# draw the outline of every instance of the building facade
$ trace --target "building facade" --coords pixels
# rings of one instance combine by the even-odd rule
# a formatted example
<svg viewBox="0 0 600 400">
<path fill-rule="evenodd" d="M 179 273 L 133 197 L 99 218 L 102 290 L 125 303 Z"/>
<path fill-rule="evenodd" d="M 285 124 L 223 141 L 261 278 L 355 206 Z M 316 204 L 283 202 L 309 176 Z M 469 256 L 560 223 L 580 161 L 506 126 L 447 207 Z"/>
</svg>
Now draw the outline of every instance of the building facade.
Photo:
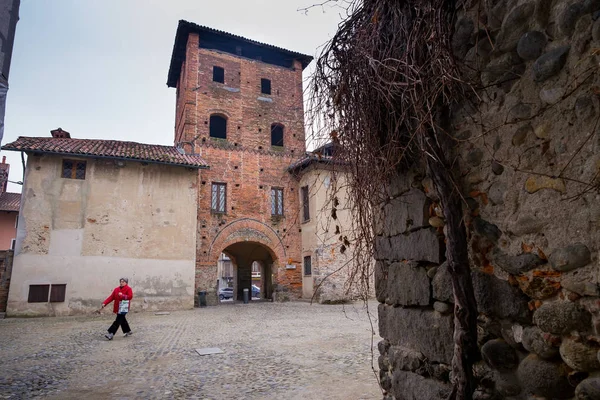
<svg viewBox="0 0 600 400">
<path fill-rule="evenodd" d="M 28 156 L 17 235 L 7 307 L 7 316 L 40 315 L 61 315 L 85 313 L 95 310 L 117 284 L 120 277 L 128 277 L 136 298 L 131 310 L 179 309 L 193 307 L 198 169 L 207 167 L 201 157 L 181 155 L 174 147 L 105 140 L 72 139 L 61 130 L 53 132 L 53 138 L 22 138 L 4 146 L 4 150 L 25 151 Z"/>
<path fill-rule="evenodd" d="M 10 169 L 10 165 L 6 163 L 6 157 L 4 156 L 0 165 L 0 251 L 5 250 L 10 250 L 14 249 L 16 238 L 17 224 L 20 205 L 21 193 L 10 193 L 6 192 Z"/>
<path fill-rule="evenodd" d="M 176 90 L 174 147 L 107 140 L 74 139 L 60 128 L 52 131 L 52 138 L 20 138 L 2 149 L 28 153 L 21 211 L 18 221 L 12 277 L 7 307 L 7 315 L 56 315 L 86 313 L 98 305 L 122 274 L 127 276 L 136 294 L 133 310 L 192 308 L 200 291 L 210 305 L 219 304 L 219 289 L 233 290 L 233 300 L 242 300 L 247 289 L 251 299 L 282 301 L 303 298 L 327 302 L 344 301 L 351 297 L 346 284 L 352 257 L 339 246 L 338 234 L 352 228 L 345 194 L 337 194 L 342 201 L 334 227 L 328 230 L 331 192 L 345 185 L 329 185 L 334 180 L 345 179 L 341 170 L 336 175 L 330 155 L 318 162 L 305 148 L 302 72 L 312 57 L 183 21 L 179 21 L 167 83 Z"/>
<path fill-rule="evenodd" d="M 176 121 L 174 143 L 188 154 L 198 154 L 210 164 L 210 169 L 201 172 L 198 193 L 198 238 L 196 250 L 196 288 L 207 292 L 209 303 L 217 301 L 218 276 L 216 263 L 222 252 L 228 255 L 234 267 L 234 286 L 236 298 L 241 298 L 244 289 L 250 289 L 252 282 L 252 264 L 257 261 L 261 266 L 261 297 L 269 299 L 299 298 L 302 294 L 301 245 L 301 227 L 298 222 L 299 208 L 298 185 L 286 168 L 305 153 L 305 145 L 302 72 L 313 58 L 180 20 L 176 36 L 167 84 L 177 90 Z"/>
</svg>

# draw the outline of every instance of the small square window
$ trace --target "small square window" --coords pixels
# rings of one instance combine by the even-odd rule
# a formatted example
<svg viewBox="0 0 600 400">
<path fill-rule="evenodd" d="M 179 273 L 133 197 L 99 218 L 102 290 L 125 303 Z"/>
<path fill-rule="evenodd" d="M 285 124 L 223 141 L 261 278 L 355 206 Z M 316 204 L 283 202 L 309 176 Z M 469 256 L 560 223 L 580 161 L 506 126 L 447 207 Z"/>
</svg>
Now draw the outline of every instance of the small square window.
<svg viewBox="0 0 600 400">
<path fill-rule="evenodd" d="M 271 95 L 271 81 L 268 79 L 262 78 L 261 81 L 261 93 Z"/>
<path fill-rule="evenodd" d="M 86 175 L 86 161 L 75 160 L 71 160 L 65 159 L 62 166 L 62 176 L 63 178 L 84 180 Z"/>
<path fill-rule="evenodd" d="M 224 83 L 224 68 L 216 66 L 213 66 L 213 81 L 215 82 Z"/>
<path fill-rule="evenodd" d="M 49 293 L 50 285 L 47 284 L 43 285 L 29 285 L 28 303 L 44 303 L 48 302 L 48 297 Z"/>
<path fill-rule="evenodd" d="M 50 302 L 64 302 L 65 300 L 66 288 L 66 284 L 53 284 L 51 285 L 50 294 Z"/>
<path fill-rule="evenodd" d="M 311 256 L 305 256 L 304 259 L 304 274 L 305 276 L 309 276 L 312 275 Z"/>
</svg>

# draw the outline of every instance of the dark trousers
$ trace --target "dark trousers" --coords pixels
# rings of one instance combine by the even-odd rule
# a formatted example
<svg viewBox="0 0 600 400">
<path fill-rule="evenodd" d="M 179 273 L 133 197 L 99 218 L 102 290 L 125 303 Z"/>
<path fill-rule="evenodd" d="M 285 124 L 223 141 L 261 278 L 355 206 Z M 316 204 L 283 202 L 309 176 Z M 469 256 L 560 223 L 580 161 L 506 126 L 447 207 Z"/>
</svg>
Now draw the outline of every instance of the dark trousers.
<svg viewBox="0 0 600 400">
<path fill-rule="evenodd" d="M 117 314 L 115 321 L 112 324 L 108 329 L 108 332 L 114 335 L 117 331 L 119 327 L 120 326 L 124 334 L 125 333 L 132 331 L 131 330 L 128 323 L 126 319 L 126 314 Z"/>
</svg>

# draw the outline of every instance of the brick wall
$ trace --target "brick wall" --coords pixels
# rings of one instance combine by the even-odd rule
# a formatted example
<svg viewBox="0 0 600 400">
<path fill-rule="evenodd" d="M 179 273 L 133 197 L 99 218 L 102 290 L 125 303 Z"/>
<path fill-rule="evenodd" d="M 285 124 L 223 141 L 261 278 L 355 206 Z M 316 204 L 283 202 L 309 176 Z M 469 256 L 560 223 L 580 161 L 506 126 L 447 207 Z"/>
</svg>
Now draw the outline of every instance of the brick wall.
<svg viewBox="0 0 600 400">
<path fill-rule="evenodd" d="M 196 286 L 209 290 L 215 285 L 217 257 L 233 240 L 224 240 L 234 232 L 222 233 L 224 228 L 234 226 L 233 230 L 248 229 L 256 238 L 252 239 L 270 249 L 275 261 L 273 268 L 276 283 L 298 297 L 301 291 L 301 268 L 287 270 L 285 266 L 289 261 L 301 266 L 300 247 L 301 241 L 298 222 L 299 204 L 298 184 L 285 169 L 305 152 L 305 138 L 303 120 L 302 69 L 300 62 L 294 62 L 294 68 L 284 68 L 226 53 L 199 48 L 201 38 L 196 34 L 190 34 L 187 44 L 186 58 L 178 84 L 178 91 L 175 133 L 175 143 L 182 143 L 185 150 L 200 154 L 210 164 L 210 169 L 200 172 L 199 196 Z M 211 213 L 211 186 L 213 182 L 226 183 L 226 214 Z M 209 136 L 210 114 L 218 114 L 227 117 L 227 140 L 217 140 Z M 273 187 L 282 188 L 284 195 L 284 217 L 271 218 L 271 191 Z M 271 125 L 275 123 L 284 125 L 284 147 L 271 147 Z M 223 67 L 225 71 L 224 83 L 213 82 L 213 66 Z M 261 78 L 271 79 L 271 95 L 261 94 Z M 252 227 L 248 228 L 246 221 L 252 221 Z"/>
<path fill-rule="evenodd" d="M 4 313 L 6 309 L 10 279 L 12 269 L 13 251 L 9 250 L 0 251 L 0 312 Z"/>
</svg>

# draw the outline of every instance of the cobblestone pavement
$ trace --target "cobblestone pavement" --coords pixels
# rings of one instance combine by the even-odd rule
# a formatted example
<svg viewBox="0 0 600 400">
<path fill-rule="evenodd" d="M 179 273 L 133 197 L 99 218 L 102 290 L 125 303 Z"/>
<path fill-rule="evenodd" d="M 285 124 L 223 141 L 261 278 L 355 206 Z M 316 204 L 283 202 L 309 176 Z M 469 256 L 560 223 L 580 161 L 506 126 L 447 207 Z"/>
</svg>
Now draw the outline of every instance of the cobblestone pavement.
<svg viewBox="0 0 600 400">
<path fill-rule="evenodd" d="M 371 339 L 376 363 L 378 335 L 373 336 L 364 304 L 322 305 L 299 302 L 278 303 L 256 302 L 246 305 L 232 303 L 214 307 L 172 312 L 168 316 L 151 313 L 132 313 L 128 318 L 134 334 L 124 338 L 120 330 L 111 342 L 103 337 L 114 316 L 106 312 L 101 315 L 0 320 L 0 398 L 19 399 L 43 398 L 56 399 L 216 399 L 382 399 L 371 364 Z M 217 346 L 223 350 L 223 354 L 199 356 L 194 349 Z M 376 328 L 376 302 L 371 302 L 368 309 Z"/>
</svg>

